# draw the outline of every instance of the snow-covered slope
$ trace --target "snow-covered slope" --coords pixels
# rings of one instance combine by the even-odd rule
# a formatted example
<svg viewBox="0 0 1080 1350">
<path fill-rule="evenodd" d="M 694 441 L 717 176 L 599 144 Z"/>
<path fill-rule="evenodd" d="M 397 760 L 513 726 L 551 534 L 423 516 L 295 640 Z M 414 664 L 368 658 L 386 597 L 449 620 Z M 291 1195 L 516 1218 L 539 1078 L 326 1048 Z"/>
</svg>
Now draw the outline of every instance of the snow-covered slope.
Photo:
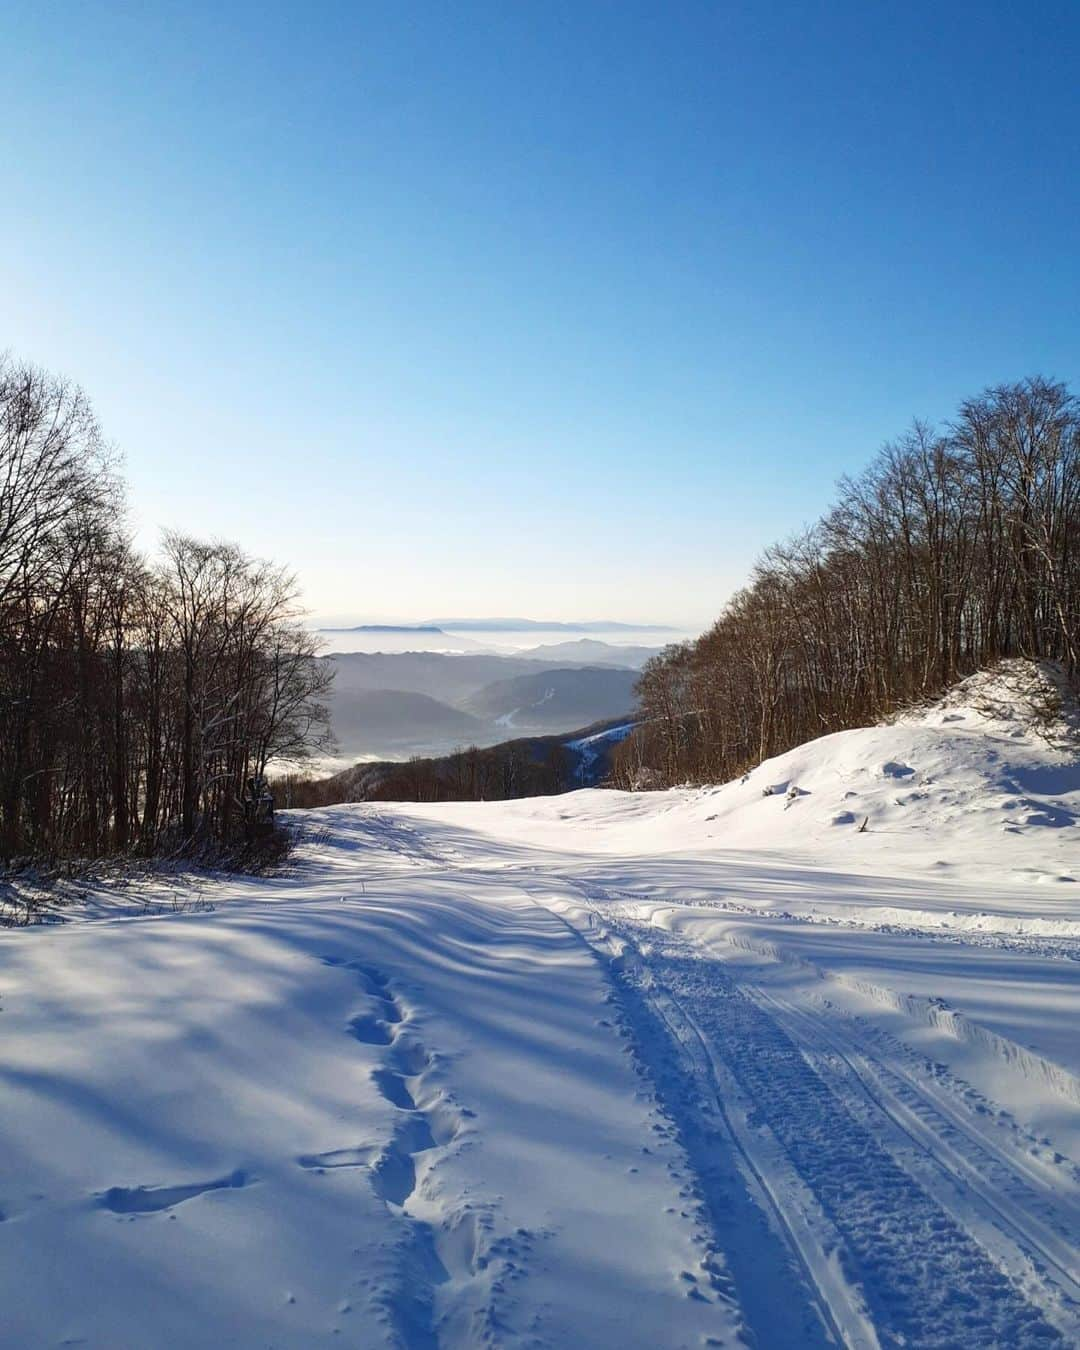
<svg viewBox="0 0 1080 1350">
<path fill-rule="evenodd" d="M 423 875 L 424 845 L 406 830 L 360 811 L 325 814 L 332 837 L 310 848 L 298 877 L 219 890 L 215 912 L 122 919 L 1 934 L 0 1345 L 20 1350 L 63 1344 L 124 1348 L 311 1346 L 700 1345 L 705 1334 L 735 1326 L 735 1305 L 711 1288 L 703 1225 L 692 1197 L 678 1202 L 687 1165 L 629 1055 L 596 960 L 565 923 L 512 885 L 472 886 Z M 380 855 L 382 880 L 365 882 L 370 854 Z"/>
<path fill-rule="evenodd" d="M 612 791 L 507 803 L 490 823 L 505 838 L 570 844 L 579 833 L 591 851 L 684 851 L 689 848 L 770 849 L 830 858 L 860 869 L 894 861 L 900 851 L 906 866 L 984 871 L 994 880 L 1080 883 L 1080 742 L 1067 717 L 1046 715 L 1058 687 L 1054 671 L 1015 661 L 962 682 L 946 698 L 888 724 L 827 735 L 763 763 L 740 780 L 719 787 L 628 796 Z M 447 807 L 446 815 L 472 819 L 467 808 Z"/>
<path fill-rule="evenodd" d="M 1065 730 L 1037 716 L 1050 674 L 1016 666 L 970 681 L 942 703 L 889 725 L 822 738 L 722 788 L 633 795 L 596 791 L 516 803 L 337 807 L 303 816 L 306 839 L 288 876 L 205 884 L 200 912 L 137 914 L 100 895 L 82 923 L 0 934 L 0 1346 L 195 1347 L 227 1346 L 548 1347 L 820 1346 L 1017 1347 L 1080 1344 L 1080 887 L 1080 782 Z"/>
<path fill-rule="evenodd" d="M 999 831 L 1011 832 L 1016 848 L 1004 852 L 1042 863 L 1037 874 L 1052 877 L 1057 870 L 1044 866 L 1053 859 L 1077 861 L 1070 834 L 1055 834 L 1080 822 L 1080 741 L 1069 747 L 1061 720 L 1043 725 L 1035 712 L 1053 688 L 1048 672 L 1017 663 L 964 681 L 945 699 L 891 724 L 827 736 L 765 763 L 740 782 L 706 796 L 712 807 L 704 818 L 736 846 L 834 845 L 829 836 L 865 826 L 885 852 L 898 847 L 956 854 L 970 860 L 996 844 Z"/>
</svg>

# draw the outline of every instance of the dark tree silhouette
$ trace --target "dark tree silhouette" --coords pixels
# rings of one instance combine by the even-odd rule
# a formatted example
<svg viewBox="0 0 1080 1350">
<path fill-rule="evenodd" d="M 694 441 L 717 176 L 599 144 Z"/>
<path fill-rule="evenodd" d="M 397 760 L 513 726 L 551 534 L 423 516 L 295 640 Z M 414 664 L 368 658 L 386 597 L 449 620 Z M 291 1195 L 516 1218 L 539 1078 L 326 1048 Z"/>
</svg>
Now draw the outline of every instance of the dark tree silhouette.
<svg viewBox="0 0 1080 1350">
<path fill-rule="evenodd" d="M 230 844 L 243 834 L 241 795 L 247 778 L 262 774 L 272 758 L 298 762 L 326 741 L 327 664 L 316 662 L 313 639 L 298 623 L 295 582 L 283 569 L 249 558 L 233 546 L 167 535 L 161 561 L 152 564 L 136 554 L 123 532 L 123 495 L 88 402 L 79 390 L 34 368 L 0 362 L 0 856 L 94 856 L 135 848 L 148 853 L 209 843 Z"/>
</svg>

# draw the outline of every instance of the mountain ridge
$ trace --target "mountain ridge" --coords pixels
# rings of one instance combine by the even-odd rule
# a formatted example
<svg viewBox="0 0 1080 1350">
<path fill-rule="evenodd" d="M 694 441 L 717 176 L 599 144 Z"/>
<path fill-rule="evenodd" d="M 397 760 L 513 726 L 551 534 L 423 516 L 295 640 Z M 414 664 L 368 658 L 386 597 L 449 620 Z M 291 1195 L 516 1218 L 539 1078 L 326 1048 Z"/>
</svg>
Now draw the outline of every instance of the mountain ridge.
<svg viewBox="0 0 1080 1350">
<path fill-rule="evenodd" d="M 583 621 L 545 621 L 517 618 L 494 617 L 474 619 L 444 618 L 425 620 L 423 626 L 433 626 L 443 631 L 450 630 L 486 632 L 509 631 L 538 631 L 582 633 L 606 631 L 611 632 L 670 632 L 678 631 L 669 625 L 643 624 L 601 620 Z"/>
<path fill-rule="evenodd" d="M 631 713 L 636 701 L 632 691 L 639 674 L 635 665 L 551 662 L 538 655 L 500 655 L 488 653 L 428 653 L 341 653 L 319 658 L 331 664 L 337 674 L 328 697 L 333 725 L 342 756 L 438 754 L 462 744 L 492 745 L 512 734 L 555 734 Z M 410 696 L 423 696 L 439 706 L 410 702 Z M 548 687 L 554 694 L 544 700 Z M 539 704 L 534 715 L 527 710 Z"/>
</svg>

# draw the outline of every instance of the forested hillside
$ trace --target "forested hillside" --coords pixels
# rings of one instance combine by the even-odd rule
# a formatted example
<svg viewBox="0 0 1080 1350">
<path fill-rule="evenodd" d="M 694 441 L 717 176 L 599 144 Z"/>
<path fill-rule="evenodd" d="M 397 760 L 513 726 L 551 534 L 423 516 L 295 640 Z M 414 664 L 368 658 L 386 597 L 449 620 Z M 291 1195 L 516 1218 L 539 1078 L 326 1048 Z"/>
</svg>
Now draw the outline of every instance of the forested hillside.
<svg viewBox="0 0 1080 1350">
<path fill-rule="evenodd" d="M 768 549 L 755 568 L 750 584 L 732 598 L 713 627 L 695 642 L 673 647 L 646 665 L 639 687 L 643 724 L 621 747 L 615 779 L 622 785 L 722 781 L 815 736 L 872 722 L 904 705 L 935 695 L 963 676 L 1004 656 L 1058 659 L 1075 679 L 1080 638 L 1080 405 L 1063 384 L 1035 378 L 990 390 L 962 405 L 955 420 L 940 431 L 919 423 L 899 441 L 885 447 L 862 476 L 841 482 L 836 505 L 804 534 Z"/>
<path fill-rule="evenodd" d="M 470 711 L 494 720 L 504 728 L 548 733 L 575 728 L 613 717 L 629 717 L 635 708 L 636 672 L 613 667 L 585 668 L 567 670 L 553 669 L 493 682 L 472 696 L 465 705 Z"/>
<path fill-rule="evenodd" d="M 569 733 L 517 738 L 486 747 L 473 745 L 439 757 L 412 756 L 406 761 L 372 761 L 359 763 L 318 781 L 305 775 L 283 774 L 273 783 L 282 805 L 306 808 L 367 801 L 494 801 L 556 794 L 601 783 L 609 776 L 612 752 L 628 730 L 628 724 L 604 722 Z"/>
<path fill-rule="evenodd" d="M 146 853 L 233 842 L 243 837 L 242 799 L 248 778 L 261 774 L 270 758 L 302 758 L 325 734 L 323 699 L 330 671 L 314 661 L 314 639 L 299 625 L 295 583 L 287 570 L 246 556 L 235 546 L 168 534 L 158 559 L 140 557 L 125 535 L 123 487 L 87 398 L 80 390 L 39 370 L 7 361 L 0 365 L 0 856 L 83 857 L 136 849 Z"/>
<path fill-rule="evenodd" d="M 634 687 L 638 672 L 618 661 L 624 649 L 593 641 L 584 645 L 585 659 L 575 651 L 558 660 L 529 655 L 424 651 L 334 652 L 320 659 L 335 671 L 328 702 L 334 736 L 340 756 L 370 759 L 373 755 L 402 759 L 411 755 L 440 757 L 464 746 L 493 746 L 513 736 L 551 735 L 629 714 L 635 705 Z M 587 657 L 597 650 L 606 660 L 595 665 Z"/>
</svg>

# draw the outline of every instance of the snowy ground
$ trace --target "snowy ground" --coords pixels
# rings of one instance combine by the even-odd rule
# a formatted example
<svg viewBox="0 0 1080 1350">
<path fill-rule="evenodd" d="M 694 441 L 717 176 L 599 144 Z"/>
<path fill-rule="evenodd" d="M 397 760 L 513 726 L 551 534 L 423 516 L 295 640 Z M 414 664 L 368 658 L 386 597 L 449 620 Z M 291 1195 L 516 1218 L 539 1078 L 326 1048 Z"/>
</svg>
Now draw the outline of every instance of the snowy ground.
<svg viewBox="0 0 1080 1350">
<path fill-rule="evenodd" d="M 288 877 L 207 887 L 213 911 L 133 917 L 121 907 L 59 927 L 0 933 L 0 1344 L 6 1347 L 419 1346 L 683 1347 L 713 1344 L 985 1347 L 1080 1343 L 1080 883 L 1080 763 L 1031 732 L 1007 691 L 980 686 L 899 725 L 824 738 L 722 789 L 635 795 L 595 792 L 497 805 L 339 807 L 303 816 L 308 839 Z"/>
</svg>

